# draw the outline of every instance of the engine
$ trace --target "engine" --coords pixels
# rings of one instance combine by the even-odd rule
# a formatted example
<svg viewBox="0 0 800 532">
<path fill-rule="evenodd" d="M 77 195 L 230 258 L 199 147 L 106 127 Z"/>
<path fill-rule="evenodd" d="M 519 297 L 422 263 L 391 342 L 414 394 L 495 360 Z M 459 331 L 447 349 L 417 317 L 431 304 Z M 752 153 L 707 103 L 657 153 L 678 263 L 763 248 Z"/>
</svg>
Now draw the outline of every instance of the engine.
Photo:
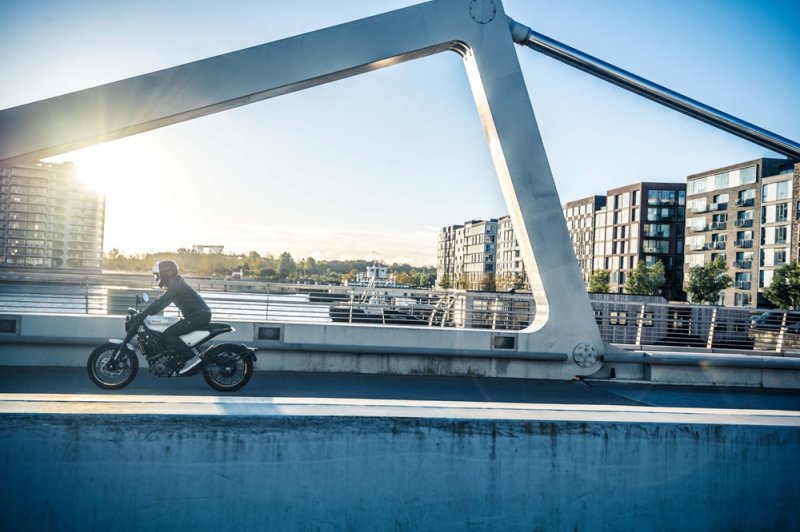
<svg viewBox="0 0 800 532">
<path fill-rule="evenodd" d="M 162 336 L 158 333 L 147 329 L 143 327 L 140 331 L 138 335 L 139 344 L 147 358 L 149 366 L 150 372 L 155 375 L 161 377 L 174 375 L 183 366 L 183 359 L 175 353 L 171 347 L 164 341 Z"/>
<path fill-rule="evenodd" d="M 152 359 L 148 359 L 150 372 L 156 376 L 162 377 L 175 375 L 176 372 L 183 367 L 183 358 L 171 352 L 157 356 Z"/>
</svg>

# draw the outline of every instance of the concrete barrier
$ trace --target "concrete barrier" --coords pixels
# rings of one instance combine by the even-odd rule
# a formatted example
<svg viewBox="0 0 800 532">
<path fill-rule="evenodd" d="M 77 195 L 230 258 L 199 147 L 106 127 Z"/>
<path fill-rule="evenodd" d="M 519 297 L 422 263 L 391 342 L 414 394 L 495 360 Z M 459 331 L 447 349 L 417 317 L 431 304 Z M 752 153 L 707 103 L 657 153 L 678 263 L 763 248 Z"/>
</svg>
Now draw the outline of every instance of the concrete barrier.
<svg viewBox="0 0 800 532">
<path fill-rule="evenodd" d="M 4 530 L 474 530 L 797 530 L 800 526 L 800 417 L 799 413 L 507 404 L 379 402 L 368 406 L 364 401 L 236 398 L 175 398 L 85 396 L 75 403 L 75 396 L 0 396 L 0 495 L 0 521 Z"/>
<path fill-rule="evenodd" d="M 513 338 L 514 333 L 474 330 L 443 330 L 436 328 L 396 327 L 386 326 L 266 322 L 231 322 L 237 330 L 218 338 L 218 342 L 240 342 L 260 349 L 255 370 L 387 374 L 426 374 L 448 376 L 478 376 L 535 379 L 566 379 L 577 377 L 688 384 L 800 389 L 800 358 L 776 353 L 744 352 L 740 354 L 615 352 L 605 354 L 604 361 L 587 368 L 580 368 L 569 354 L 520 352 L 515 341 L 510 342 L 513 348 L 495 348 L 494 339 L 498 336 Z M 122 338 L 123 318 L 119 316 L 7 314 L 0 316 L 0 366 L 84 366 L 92 349 L 109 338 Z M 147 363 L 142 359 L 139 366 L 146 371 Z"/>
</svg>

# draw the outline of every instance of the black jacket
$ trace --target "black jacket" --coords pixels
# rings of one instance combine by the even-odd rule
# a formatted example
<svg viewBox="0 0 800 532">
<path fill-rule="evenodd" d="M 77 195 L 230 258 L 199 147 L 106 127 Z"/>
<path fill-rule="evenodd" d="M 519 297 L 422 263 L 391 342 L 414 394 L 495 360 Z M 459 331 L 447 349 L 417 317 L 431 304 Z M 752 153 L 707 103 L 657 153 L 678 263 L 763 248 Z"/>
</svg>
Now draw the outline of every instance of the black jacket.
<svg viewBox="0 0 800 532">
<path fill-rule="evenodd" d="M 164 294 L 145 309 L 142 314 L 145 316 L 157 314 L 167 307 L 169 304 L 174 303 L 180 310 L 184 317 L 199 311 L 210 311 L 209 307 L 200 295 L 184 280 L 182 276 L 178 275 L 169 280 L 167 286 L 167 290 Z"/>
</svg>

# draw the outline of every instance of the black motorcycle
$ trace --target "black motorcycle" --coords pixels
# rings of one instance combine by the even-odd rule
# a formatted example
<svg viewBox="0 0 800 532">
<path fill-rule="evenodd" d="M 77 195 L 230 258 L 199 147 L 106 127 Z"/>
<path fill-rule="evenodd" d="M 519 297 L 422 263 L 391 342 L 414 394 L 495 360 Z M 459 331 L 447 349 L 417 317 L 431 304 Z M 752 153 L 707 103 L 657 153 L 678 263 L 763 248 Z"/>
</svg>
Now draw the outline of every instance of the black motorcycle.
<svg viewBox="0 0 800 532">
<path fill-rule="evenodd" d="M 178 319 L 161 316 L 150 316 L 143 320 L 134 319 L 139 309 L 129 308 L 125 322 L 126 336 L 121 340 L 113 339 L 97 347 L 88 358 L 87 369 L 91 380 L 102 389 L 120 389 L 132 382 L 137 374 L 139 366 L 138 353 L 142 354 L 148 363 L 150 372 L 159 377 L 184 377 L 202 373 L 205 380 L 212 388 L 225 392 L 233 392 L 245 386 L 252 376 L 256 359 L 255 350 L 243 344 L 223 343 L 207 347 L 201 357 L 203 361 L 189 372 L 179 374 L 187 361 L 185 357 L 175 352 L 163 338 L 162 332 Z M 232 326 L 222 323 L 210 323 L 205 327 L 182 336 L 182 340 L 197 354 L 201 354 L 199 347 L 218 335 L 234 331 Z M 149 298 L 145 293 L 141 299 L 137 295 L 137 308 L 141 301 L 147 302 Z"/>
</svg>

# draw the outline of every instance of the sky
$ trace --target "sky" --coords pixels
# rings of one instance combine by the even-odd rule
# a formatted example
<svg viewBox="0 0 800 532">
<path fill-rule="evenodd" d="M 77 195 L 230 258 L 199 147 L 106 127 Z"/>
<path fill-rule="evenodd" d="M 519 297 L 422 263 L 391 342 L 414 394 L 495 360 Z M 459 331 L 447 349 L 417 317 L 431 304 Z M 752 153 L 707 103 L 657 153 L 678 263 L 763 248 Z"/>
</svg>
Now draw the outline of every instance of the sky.
<svg viewBox="0 0 800 532">
<path fill-rule="evenodd" d="M 501 217 L 507 213 L 460 57 L 448 52 L 59 156 L 78 163 L 83 178 L 106 194 L 105 250 L 116 248 L 127 254 L 173 250 L 198 244 L 224 244 L 227 252 L 289 253 L 321 259 L 364 258 L 433 266 L 438 228 L 477 218 Z M 554 39 L 790 139 L 800 141 L 800 4 L 793 0 L 675 0 L 668 2 L 621 0 L 506 0 L 503 7 L 512 18 Z M 132 0 L 8 0 L 0 4 L 0 110 L 306 32 L 418 3 L 398 0 L 321 0 L 208 2 Z M 520 46 L 517 52 L 562 203 L 639 181 L 684 182 L 687 175 L 775 153 L 663 107 Z"/>
</svg>

